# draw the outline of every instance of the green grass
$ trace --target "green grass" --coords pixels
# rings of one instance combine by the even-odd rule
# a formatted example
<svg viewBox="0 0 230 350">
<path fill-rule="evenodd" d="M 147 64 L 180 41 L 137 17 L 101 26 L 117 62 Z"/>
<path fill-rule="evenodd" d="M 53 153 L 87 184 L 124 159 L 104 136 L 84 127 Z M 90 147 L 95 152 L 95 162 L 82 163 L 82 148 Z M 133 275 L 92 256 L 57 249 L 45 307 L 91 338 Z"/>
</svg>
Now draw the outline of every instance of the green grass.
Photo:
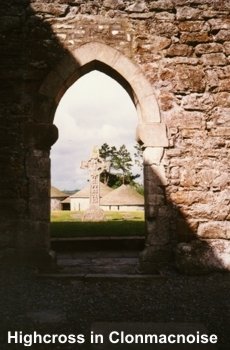
<svg viewBox="0 0 230 350">
<path fill-rule="evenodd" d="M 51 217 L 51 237 L 65 237 L 100 236 L 121 236 L 144 235 L 144 212 L 105 212 L 106 217 L 105 221 L 99 222 L 83 222 L 82 219 L 83 212 L 57 211 L 53 211 Z"/>
</svg>

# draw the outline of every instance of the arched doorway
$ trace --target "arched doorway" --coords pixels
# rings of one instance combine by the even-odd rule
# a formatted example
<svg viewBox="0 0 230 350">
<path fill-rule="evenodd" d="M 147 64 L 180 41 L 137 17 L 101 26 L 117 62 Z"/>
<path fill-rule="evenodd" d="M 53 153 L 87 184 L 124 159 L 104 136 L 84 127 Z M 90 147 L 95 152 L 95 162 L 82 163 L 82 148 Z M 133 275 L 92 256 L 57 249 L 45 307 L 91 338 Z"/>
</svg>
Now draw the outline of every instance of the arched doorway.
<svg viewBox="0 0 230 350">
<path fill-rule="evenodd" d="M 52 127 L 56 108 L 61 98 L 67 89 L 76 81 L 81 77 L 93 70 L 101 71 L 117 81 L 126 90 L 136 107 L 138 118 L 136 137 L 138 142 L 142 144 L 145 149 L 144 154 L 144 175 L 145 197 L 145 211 L 147 252 L 151 251 L 154 254 L 164 250 L 163 246 L 167 246 L 169 242 L 168 234 L 164 229 L 159 237 L 159 231 L 161 224 L 165 221 L 158 217 L 159 209 L 162 205 L 166 208 L 163 198 L 164 196 L 159 189 L 167 183 L 164 167 L 161 162 L 164 154 L 164 147 L 168 147 L 168 142 L 165 125 L 161 122 L 159 110 L 151 85 L 147 80 L 138 66 L 120 52 L 102 43 L 93 42 L 82 45 L 72 53 L 72 56 L 67 56 L 49 75 L 42 85 L 39 92 L 41 97 L 39 103 L 38 114 L 42 110 L 46 115 L 46 122 Z"/>
<path fill-rule="evenodd" d="M 98 273 L 111 271 L 128 272 L 137 270 L 139 253 L 143 250 L 144 238 L 144 207 L 142 166 L 138 167 L 134 162 L 136 149 L 135 132 L 137 121 L 137 114 L 136 109 L 130 97 L 121 85 L 104 73 L 94 70 L 78 79 L 64 94 L 56 110 L 54 122 L 59 130 L 59 137 L 56 143 L 51 147 L 51 204 L 61 189 L 59 206 L 51 205 L 51 217 L 50 232 L 51 248 L 55 251 L 59 268 L 66 273 L 88 273 L 93 271 Z M 100 208 L 94 208 L 90 214 L 95 222 L 89 218 L 90 196 L 89 170 L 81 168 L 82 159 L 87 162 L 96 144 L 99 149 L 103 160 L 109 163 L 109 169 L 100 177 Z M 62 205 L 69 202 L 69 210 L 63 211 Z M 66 194 L 66 198 L 61 197 Z"/>
</svg>

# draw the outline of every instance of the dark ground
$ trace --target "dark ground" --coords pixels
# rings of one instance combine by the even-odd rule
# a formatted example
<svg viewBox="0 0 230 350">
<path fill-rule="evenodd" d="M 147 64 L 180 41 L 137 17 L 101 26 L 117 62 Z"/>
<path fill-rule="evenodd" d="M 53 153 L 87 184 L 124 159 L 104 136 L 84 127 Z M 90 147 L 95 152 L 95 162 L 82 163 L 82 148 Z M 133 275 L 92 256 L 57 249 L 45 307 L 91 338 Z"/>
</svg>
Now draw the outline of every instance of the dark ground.
<svg viewBox="0 0 230 350">
<path fill-rule="evenodd" d="M 0 327 L 1 341 L 0 350 L 21 349 L 90 349 L 90 343 L 70 345 L 34 345 L 30 348 L 19 345 L 6 344 L 7 331 L 22 331 L 28 333 L 35 331 L 42 333 L 61 334 L 84 333 L 87 337 L 94 322 L 133 322 L 144 323 L 148 322 L 161 323 L 200 323 L 211 333 L 217 334 L 219 339 L 219 349 L 230 349 L 230 274 L 219 273 L 203 276 L 183 276 L 173 272 L 168 272 L 166 278 L 156 278 L 151 280 L 125 279 L 118 280 L 92 279 L 87 280 L 42 278 L 37 276 L 31 271 L 21 268 L 6 268 L 2 266 L 1 279 L 1 296 L 0 301 L 1 323 Z M 122 349 L 132 349 L 127 344 Z M 142 350 L 142 345 L 136 348 Z M 174 349 L 179 347 L 168 347 Z"/>
</svg>

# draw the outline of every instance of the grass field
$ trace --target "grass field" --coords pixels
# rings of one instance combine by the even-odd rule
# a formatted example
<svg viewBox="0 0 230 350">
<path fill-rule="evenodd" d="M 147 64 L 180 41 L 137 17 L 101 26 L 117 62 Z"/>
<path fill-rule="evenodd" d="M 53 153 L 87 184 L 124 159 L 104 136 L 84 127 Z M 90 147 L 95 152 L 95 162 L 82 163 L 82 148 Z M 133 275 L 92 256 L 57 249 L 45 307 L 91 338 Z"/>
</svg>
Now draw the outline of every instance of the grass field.
<svg viewBox="0 0 230 350">
<path fill-rule="evenodd" d="M 135 212 L 105 212 L 105 221 L 99 222 L 83 222 L 82 219 L 83 212 L 63 211 L 53 211 L 51 214 L 51 237 L 68 237 L 91 236 L 121 236 L 144 235 L 144 212 L 137 211 Z"/>
</svg>

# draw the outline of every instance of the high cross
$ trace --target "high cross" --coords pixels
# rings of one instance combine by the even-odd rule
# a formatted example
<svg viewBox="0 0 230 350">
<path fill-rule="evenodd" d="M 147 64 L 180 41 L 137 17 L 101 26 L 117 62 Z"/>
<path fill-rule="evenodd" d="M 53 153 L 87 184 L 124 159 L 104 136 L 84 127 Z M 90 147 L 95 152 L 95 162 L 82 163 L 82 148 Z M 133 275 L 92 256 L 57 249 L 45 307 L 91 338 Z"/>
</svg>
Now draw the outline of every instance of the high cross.
<svg viewBox="0 0 230 350">
<path fill-rule="evenodd" d="M 99 150 L 98 147 L 94 147 L 90 158 L 88 161 L 82 161 L 81 164 L 81 168 L 84 169 L 88 169 L 90 177 L 90 208 L 99 208 L 100 202 L 100 175 L 104 170 L 108 170 L 109 164 L 102 159 L 99 154 Z"/>
</svg>

